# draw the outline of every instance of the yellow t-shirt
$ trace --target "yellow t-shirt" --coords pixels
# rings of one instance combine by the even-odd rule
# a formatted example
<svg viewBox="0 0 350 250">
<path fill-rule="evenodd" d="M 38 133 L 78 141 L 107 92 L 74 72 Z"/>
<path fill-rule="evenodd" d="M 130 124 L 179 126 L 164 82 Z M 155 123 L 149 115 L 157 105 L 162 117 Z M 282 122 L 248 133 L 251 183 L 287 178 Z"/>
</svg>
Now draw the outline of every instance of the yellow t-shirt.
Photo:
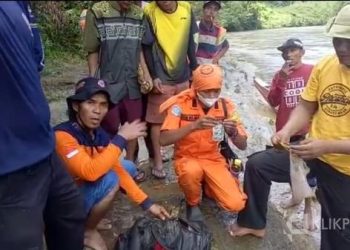
<svg viewBox="0 0 350 250">
<path fill-rule="evenodd" d="M 156 53 L 161 61 L 163 61 L 166 72 L 170 80 L 175 80 L 183 75 L 185 71 L 184 68 L 188 67 L 187 58 L 189 45 L 189 41 L 192 35 L 194 40 L 198 34 L 198 32 L 192 28 L 197 27 L 194 18 L 192 15 L 191 7 L 190 3 L 183 1 L 177 1 L 177 9 L 172 13 L 167 13 L 161 10 L 155 0 L 145 7 L 144 12 L 149 21 L 157 41 L 157 51 Z M 160 77 L 163 81 L 162 77 Z"/>
<path fill-rule="evenodd" d="M 313 117 L 310 133 L 310 138 L 330 140 L 339 140 L 350 139 L 350 69 L 340 63 L 336 55 L 326 57 L 315 66 L 305 89 L 301 96 L 305 101 L 318 102 L 318 109 Z M 326 154 L 318 158 L 346 175 L 350 175 L 350 155 L 342 154 Z"/>
</svg>

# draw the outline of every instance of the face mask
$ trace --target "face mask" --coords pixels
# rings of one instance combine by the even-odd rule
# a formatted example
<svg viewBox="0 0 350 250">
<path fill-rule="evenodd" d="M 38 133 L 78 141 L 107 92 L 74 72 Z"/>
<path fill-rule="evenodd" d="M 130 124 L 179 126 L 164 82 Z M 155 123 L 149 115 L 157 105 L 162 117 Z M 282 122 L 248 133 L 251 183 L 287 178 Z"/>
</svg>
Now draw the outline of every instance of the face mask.
<svg viewBox="0 0 350 250">
<path fill-rule="evenodd" d="M 207 107 L 209 108 L 211 107 L 217 102 L 218 98 L 219 97 L 213 98 L 205 98 L 201 95 L 198 93 L 197 92 L 197 96 L 200 101 Z"/>
</svg>

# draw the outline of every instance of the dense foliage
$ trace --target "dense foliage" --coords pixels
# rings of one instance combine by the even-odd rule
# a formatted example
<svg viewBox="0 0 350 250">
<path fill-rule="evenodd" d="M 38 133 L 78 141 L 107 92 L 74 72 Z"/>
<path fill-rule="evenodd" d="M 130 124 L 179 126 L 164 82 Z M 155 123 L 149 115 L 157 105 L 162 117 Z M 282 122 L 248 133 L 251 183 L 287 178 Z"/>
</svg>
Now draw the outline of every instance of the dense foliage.
<svg viewBox="0 0 350 250">
<path fill-rule="evenodd" d="M 219 22 L 230 31 L 236 31 L 285 27 L 300 26 L 322 25 L 326 23 L 330 17 L 335 15 L 341 7 L 350 2 L 340 1 L 320 1 L 316 2 L 310 1 L 225 1 L 220 11 Z M 81 11 L 86 8 L 92 5 L 95 1 L 31 1 L 34 11 L 38 17 L 46 50 L 46 56 L 50 58 L 54 58 L 74 55 L 83 56 L 81 38 L 81 34 L 78 23 Z M 200 18 L 202 11 L 202 1 L 191 1 L 197 19 Z"/>
</svg>

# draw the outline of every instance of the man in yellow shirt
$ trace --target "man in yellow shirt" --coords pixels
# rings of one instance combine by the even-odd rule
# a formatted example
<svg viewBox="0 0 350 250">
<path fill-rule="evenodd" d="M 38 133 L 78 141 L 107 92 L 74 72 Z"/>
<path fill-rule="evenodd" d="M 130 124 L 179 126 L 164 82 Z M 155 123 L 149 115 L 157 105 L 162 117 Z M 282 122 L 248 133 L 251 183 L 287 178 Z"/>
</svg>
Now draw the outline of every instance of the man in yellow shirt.
<svg viewBox="0 0 350 250">
<path fill-rule="evenodd" d="M 165 115 L 159 112 L 159 106 L 169 98 L 188 88 L 191 73 L 198 65 L 195 54 L 196 54 L 198 35 L 198 29 L 190 3 L 186 1 L 153 1 L 144 7 L 144 13 L 147 20 L 145 35 L 142 42 L 145 59 L 153 81 L 153 90 L 149 93 L 148 98 L 146 117 L 146 121 L 151 125 L 151 136 L 154 154 L 154 165 L 152 169 L 152 175 L 161 179 L 166 177 L 166 173 L 163 167 L 159 141 L 161 125 L 165 119 Z"/>
<path fill-rule="evenodd" d="M 272 142 L 276 144 L 281 143 L 289 143 L 290 137 L 312 119 L 310 136 L 299 144 L 290 146 L 291 152 L 306 160 L 309 167 L 314 171 L 318 181 L 317 196 L 321 205 L 321 250 L 345 250 L 350 248 L 350 201 L 349 197 L 350 189 L 350 14 L 350 5 L 346 5 L 340 11 L 328 24 L 327 35 L 333 38 L 333 45 L 336 53 L 321 60 L 314 68 L 307 85 L 301 97 L 301 101 L 291 115 L 286 125 L 272 137 Z"/>
</svg>

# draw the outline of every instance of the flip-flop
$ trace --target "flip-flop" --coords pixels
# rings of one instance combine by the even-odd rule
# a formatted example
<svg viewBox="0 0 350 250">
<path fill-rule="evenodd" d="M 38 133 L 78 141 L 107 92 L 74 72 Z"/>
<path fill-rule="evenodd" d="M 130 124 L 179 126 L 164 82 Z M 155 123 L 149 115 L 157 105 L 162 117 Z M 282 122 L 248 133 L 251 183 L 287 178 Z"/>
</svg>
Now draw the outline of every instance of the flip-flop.
<svg viewBox="0 0 350 250">
<path fill-rule="evenodd" d="M 160 179 L 165 179 L 166 177 L 166 173 L 164 169 L 160 170 L 153 168 L 152 167 L 151 173 L 155 178 Z"/>
<path fill-rule="evenodd" d="M 140 183 L 146 180 L 146 174 L 144 170 L 138 169 L 138 171 L 137 175 L 133 178 L 135 181 L 135 182 Z"/>
</svg>

